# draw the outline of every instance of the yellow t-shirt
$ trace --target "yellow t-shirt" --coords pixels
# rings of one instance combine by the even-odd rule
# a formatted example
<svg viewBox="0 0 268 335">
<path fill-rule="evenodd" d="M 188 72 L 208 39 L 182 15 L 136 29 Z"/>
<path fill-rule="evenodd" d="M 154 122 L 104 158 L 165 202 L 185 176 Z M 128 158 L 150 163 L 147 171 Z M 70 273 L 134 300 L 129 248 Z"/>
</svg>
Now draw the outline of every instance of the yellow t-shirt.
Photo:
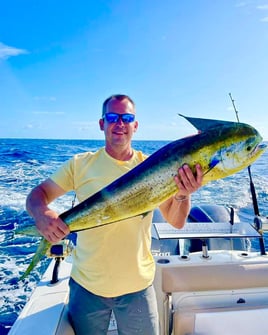
<svg viewBox="0 0 268 335">
<path fill-rule="evenodd" d="M 151 231 L 152 213 L 143 218 L 139 217 L 130 218 L 126 220 L 102 226 L 92 229 L 78 232 L 77 245 L 73 254 L 73 266 L 71 276 L 82 286 L 95 294 L 107 297 L 114 297 L 141 290 L 151 285 L 154 277 L 155 269 L 154 261 L 150 250 L 151 244 Z M 67 192 L 74 189 L 80 202 L 109 184 L 114 180 L 130 170 L 148 157 L 138 151 L 134 151 L 133 157 L 128 161 L 120 161 L 113 158 L 107 154 L 104 148 L 94 153 L 89 152 L 76 155 L 55 172 L 50 178 Z"/>
</svg>

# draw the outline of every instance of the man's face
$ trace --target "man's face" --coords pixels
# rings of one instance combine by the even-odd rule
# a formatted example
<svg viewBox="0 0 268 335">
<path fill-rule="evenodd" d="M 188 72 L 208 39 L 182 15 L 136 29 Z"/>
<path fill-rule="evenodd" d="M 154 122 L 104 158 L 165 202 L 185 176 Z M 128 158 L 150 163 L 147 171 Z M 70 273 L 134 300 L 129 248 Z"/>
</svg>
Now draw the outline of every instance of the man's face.
<svg viewBox="0 0 268 335">
<path fill-rule="evenodd" d="M 103 130 L 105 134 L 106 141 L 111 145 L 124 145 L 129 144 L 132 138 L 133 134 L 137 129 L 138 125 L 137 120 L 129 123 L 125 122 L 120 118 L 116 123 L 110 123 L 104 118 L 99 121 L 100 126 L 101 130 Z M 135 109 L 131 102 L 126 99 L 120 101 L 115 99 L 111 99 L 108 103 L 106 107 L 106 113 L 127 114 L 135 114 Z"/>
</svg>

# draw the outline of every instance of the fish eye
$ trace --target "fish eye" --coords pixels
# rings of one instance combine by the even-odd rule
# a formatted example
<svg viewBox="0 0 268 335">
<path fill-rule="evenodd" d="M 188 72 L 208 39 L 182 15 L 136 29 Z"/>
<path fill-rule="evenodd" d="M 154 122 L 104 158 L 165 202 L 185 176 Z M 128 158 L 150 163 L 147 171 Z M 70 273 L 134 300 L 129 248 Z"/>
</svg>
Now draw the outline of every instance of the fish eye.
<svg viewBox="0 0 268 335">
<path fill-rule="evenodd" d="M 251 145 L 250 147 L 249 145 L 246 150 L 249 151 L 253 150 L 252 149 Z"/>
</svg>

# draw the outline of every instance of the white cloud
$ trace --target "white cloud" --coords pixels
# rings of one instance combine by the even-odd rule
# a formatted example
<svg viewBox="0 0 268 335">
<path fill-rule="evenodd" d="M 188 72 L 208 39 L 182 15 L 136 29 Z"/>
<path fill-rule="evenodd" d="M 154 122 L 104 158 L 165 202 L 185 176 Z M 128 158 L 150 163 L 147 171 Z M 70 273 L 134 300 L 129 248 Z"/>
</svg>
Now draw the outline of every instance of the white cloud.
<svg viewBox="0 0 268 335">
<path fill-rule="evenodd" d="M 33 125 L 32 124 L 28 124 L 23 127 L 26 129 L 32 129 L 33 127 Z"/>
<path fill-rule="evenodd" d="M 237 7 L 243 7 L 247 6 L 247 2 L 240 2 L 235 5 Z"/>
<path fill-rule="evenodd" d="M 0 42 L 0 59 L 8 59 L 9 57 L 16 56 L 23 54 L 27 54 L 28 52 L 27 50 L 21 49 L 20 49 L 6 45 Z"/>
<path fill-rule="evenodd" d="M 35 96 L 33 99 L 37 101 L 56 101 L 56 97 L 52 96 Z"/>
<path fill-rule="evenodd" d="M 265 17 L 259 20 L 262 22 L 268 22 L 268 16 L 266 17 Z"/>
<path fill-rule="evenodd" d="M 52 112 L 44 110 L 36 110 L 32 112 L 33 114 L 38 115 L 62 115 L 66 113 L 61 111 Z"/>
<path fill-rule="evenodd" d="M 97 128 L 98 130 L 98 122 L 96 121 L 76 121 L 74 122 L 73 123 L 74 127 L 80 130 L 81 131 L 92 129 L 96 129 Z"/>
<path fill-rule="evenodd" d="M 257 6 L 257 9 L 264 10 L 268 10 L 268 4 L 264 5 L 261 5 Z"/>
</svg>

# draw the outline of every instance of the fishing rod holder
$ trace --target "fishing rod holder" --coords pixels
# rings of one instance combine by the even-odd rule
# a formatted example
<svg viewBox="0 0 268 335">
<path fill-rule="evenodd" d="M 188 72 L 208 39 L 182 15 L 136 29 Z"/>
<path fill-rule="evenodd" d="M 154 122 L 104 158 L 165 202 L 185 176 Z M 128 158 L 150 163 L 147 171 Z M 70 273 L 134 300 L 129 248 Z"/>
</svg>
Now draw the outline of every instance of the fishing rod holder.
<svg viewBox="0 0 268 335">
<path fill-rule="evenodd" d="M 71 254 L 73 249 L 73 245 L 72 241 L 68 239 L 65 239 L 60 242 L 51 246 L 46 255 L 50 258 L 54 258 L 55 260 L 55 264 L 53 269 L 52 278 L 50 282 L 51 286 L 59 282 L 59 278 L 58 277 L 60 264 L 63 259 Z"/>
<path fill-rule="evenodd" d="M 208 253 L 208 247 L 207 240 L 205 239 L 200 240 L 202 241 L 202 258 L 207 259 L 211 258 L 210 257 Z"/>
<path fill-rule="evenodd" d="M 263 237 L 263 232 L 268 232 L 268 218 L 263 216 L 257 215 L 255 215 L 254 220 L 254 226 L 256 230 L 257 230 L 260 235 L 260 240 L 259 238 L 260 243 L 260 247 L 261 255 L 266 255 L 265 245 Z"/>
<path fill-rule="evenodd" d="M 263 232 L 268 232 L 268 217 L 260 216 L 255 216 L 254 221 L 254 225 L 256 229 L 262 233 Z"/>
</svg>

